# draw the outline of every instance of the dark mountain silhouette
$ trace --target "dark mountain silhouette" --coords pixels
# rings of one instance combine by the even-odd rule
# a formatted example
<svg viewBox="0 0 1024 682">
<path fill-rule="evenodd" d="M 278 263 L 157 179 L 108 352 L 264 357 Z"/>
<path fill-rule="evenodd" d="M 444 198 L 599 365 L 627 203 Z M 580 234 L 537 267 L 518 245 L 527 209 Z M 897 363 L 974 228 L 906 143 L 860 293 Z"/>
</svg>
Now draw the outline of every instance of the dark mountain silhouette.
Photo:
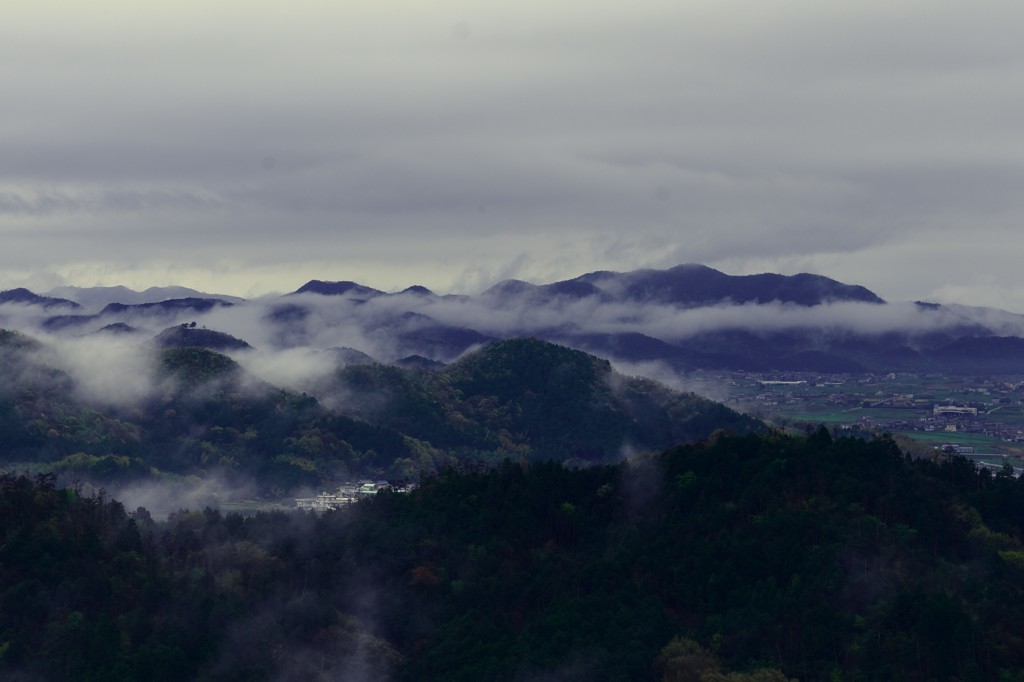
<svg viewBox="0 0 1024 682">
<path fill-rule="evenodd" d="M 596 271 L 573 279 L 542 285 L 511 279 L 497 283 L 482 294 L 485 299 L 508 304 L 514 301 L 545 304 L 558 301 L 593 298 L 600 302 L 656 303 L 690 308 L 723 304 L 769 303 L 777 302 L 808 306 L 847 301 L 883 304 L 882 299 L 864 287 L 844 284 L 826 277 L 810 274 L 787 276 L 775 274 L 732 276 L 702 265 L 684 264 L 665 270 L 646 269 L 628 272 Z"/>
<path fill-rule="evenodd" d="M 354 282 L 311 280 L 294 292 L 344 299 L 326 309 L 313 300 L 287 295 L 258 309 L 268 335 L 263 343 L 281 349 L 335 342 L 329 331 L 339 324 L 350 325 L 360 341 L 377 358 L 390 362 L 417 355 L 436 362 L 450 363 L 474 347 L 504 338 L 534 336 L 623 362 L 660 361 L 681 372 L 698 368 L 757 371 L 779 370 L 833 372 L 896 371 L 1024 373 L 1024 355 L 1012 341 L 1001 341 L 1024 327 L 1024 318 L 1000 311 L 923 302 L 904 308 L 909 323 L 903 331 L 863 332 L 872 325 L 872 311 L 877 305 L 883 329 L 892 326 L 893 311 L 885 301 L 868 289 L 812 274 L 785 275 L 765 274 L 733 276 L 702 265 L 686 264 L 663 270 L 648 269 L 625 272 L 597 271 L 566 280 L 540 285 L 513 279 L 497 283 L 478 296 L 437 295 L 418 284 L 392 294 Z M 36 323 L 48 332 L 83 333 L 115 322 L 142 326 L 148 317 L 164 325 L 194 319 L 231 302 L 210 298 L 187 297 L 133 305 L 113 302 L 97 314 L 57 314 Z M 772 304 L 771 313 L 785 313 L 823 307 L 835 303 L 864 304 L 849 322 L 764 327 L 763 306 Z M 698 315 L 702 309 L 728 307 L 729 325 L 699 323 L 673 333 L 671 324 L 651 324 L 652 319 L 675 314 Z M 8 300 L 47 302 L 25 290 L 12 290 Z M 747 310 L 760 312 L 758 322 L 742 323 Z M 633 308 L 640 322 L 630 329 Z"/>
<path fill-rule="evenodd" d="M 204 293 L 190 288 L 177 286 L 151 287 L 143 291 L 137 291 L 124 286 L 79 287 L 64 286 L 48 291 L 46 295 L 68 299 L 90 309 L 98 309 L 110 303 L 132 304 L 153 303 L 171 299 L 192 298 L 219 299 L 234 303 L 243 302 L 242 298 L 228 295 Z"/>
<path fill-rule="evenodd" d="M 106 315 L 125 314 L 139 312 L 146 314 L 161 314 L 166 313 L 189 312 L 200 313 L 207 312 L 216 307 L 229 307 L 235 304 L 219 299 L 190 298 L 170 299 L 157 302 L 134 304 L 111 303 L 104 307 L 99 315 Z"/>
<path fill-rule="evenodd" d="M 592 285 L 620 300 L 661 303 L 688 306 L 713 305 L 726 302 L 763 304 L 775 301 L 810 306 L 831 302 L 848 301 L 884 304 L 882 299 L 864 287 L 844 284 L 826 277 L 806 273 L 790 276 L 771 274 L 732 276 L 706 266 L 694 264 L 684 264 L 665 270 L 640 270 L 623 273 L 603 271 L 586 274 L 568 282 Z"/>
<path fill-rule="evenodd" d="M 203 348 L 218 351 L 251 349 L 250 345 L 246 342 L 223 332 L 183 324 L 166 329 L 153 339 L 160 348 Z"/>
<path fill-rule="evenodd" d="M 663 361 L 678 369 L 707 368 L 756 370 L 799 369 L 837 372 L 879 368 L 890 370 L 931 365 L 920 353 L 922 348 L 939 347 L 967 333 L 977 336 L 989 333 L 987 329 L 968 325 L 953 337 L 915 342 L 905 337 L 892 349 L 878 339 L 822 336 L 818 329 L 768 333 L 742 329 L 720 330 L 683 338 L 659 338 L 637 331 L 600 332 L 569 323 L 546 330 L 534 328 L 510 328 L 495 336 L 473 328 L 474 324 L 454 325 L 429 318 L 420 311 L 395 309 L 392 317 L 377 315 L 370 328 L 374 339 L 391 347 L 395 357 L 417 355 L 448 363 L 472 347 L 503 337 L 532 335 L 622 361 Z M 598 306 L 604 303 L 665 305 L 687 309 L 705 306 L 778 303 L 807 307 L 839 302 L 886 304 L 881 298 L 866 288 L 811 274 L 785 275 L 771 274 L 732 276 L 702 265 L 686 264 L 663 270 L 640 270 L 629 272 L 599 271 L 542 286 L 514 278 L 497 283 L 475 299 L 494 309 L 516 306 L 538 309 L 586 300 Z M 426 287 L 413 286 L 393 295 L 353 282 L 327 282 L 313 279 L 294 293 L 315 293 L 327 296 L 342 296 L 360 302 L 409 293 L 439 301 L 456 298 L 473 303 L 474 297 L 435 297 Z M 276 345 L 290 348 L 308 342 L 306 330 L 313 311 L 302 303 L 286 303 L 274 308 L 265 318 L 274 324 Z"/>
<path fill-rule="evenodd" d="M 0 292 L 0 304 L 9 303 L 15 303 L 29 305 L 38 306 L 48 309 L 59 307 L 71 309 L 78 309 L 82 306 L 74 302 L 66 299 L 38 295 L 31 291 L 25 288 L 18 288 Z"/>
<path fill-rule="evenodd" d="M 311 280 L 295 291 L 294 294 L 312 293 L 329 296 L 350 296 L 360 298 L 371 298 L 382 295 L 384 292 L 349 281 L 332 282 L 317 280 Z"/>
<path fill-rule="evenodd" d="M 107 325 L 97 330 L 95 333 L 100 334 L 123 335 L 128 335 L 140 333 L 138 329 L 126 323 L 119 322 Z"/>
<path fill-rule="evenodd" d="M 434 296 L 435 294 L 429 289 L 425 287 L 417 285 L 413 285 L 405 289 L 399 293 L 406 294 L 413 294 L 423 296 Z"/>
<path fill-rule="evenodd" d="M 154 318 L 182 314 L 199 315 L 220 307 L 231 307 L 233 303 L 220 299 L 182 298 L 149 303 L 133 304 L 111 303 L 107 305 L 97 314 L 58 315 L 49 317 L 42 321 L 40 326 L 47 331 L 54 332 L 86 327 L 102 321 L 131 319 L 135 316 Z"/>
</svg>

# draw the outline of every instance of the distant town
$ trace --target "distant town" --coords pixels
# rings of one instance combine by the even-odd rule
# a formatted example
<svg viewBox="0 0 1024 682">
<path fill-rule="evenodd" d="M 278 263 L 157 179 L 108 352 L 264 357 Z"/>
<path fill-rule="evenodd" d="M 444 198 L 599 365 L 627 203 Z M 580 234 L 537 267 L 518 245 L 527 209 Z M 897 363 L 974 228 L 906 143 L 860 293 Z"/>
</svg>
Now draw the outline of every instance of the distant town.
<svg viewBox="0 0 1024 682">
<path fill-rule="evenodd" d="M 295 499 L 295 505 L 298 509 L 319 512 L 324 512 L 344 508 L 362 499 L 366 499 L 375 495 L 384 490 L 389 490 L 400 493 L 409 493 L 415 486 L 411 484 L 399 485 L 393 485 L 387 481 L 361 481 L 356 483 L 347 482 L 343 484 L 334 492 L 322 492 L 315 496 Z"/>
<path fill-rule="evenodd" d="M 704 372 L 686 376 L 693 391 L 714 397 L 735 408 L 784 427 L 795 427 L 822 424 L 837 431 L 858 430 L 899 434 L 940 450 L 972 457 L 982 464 L 999 465 L 1006 462 L 1024 468 L 1024 377 L 949 376 L 933 374 L 898 373 L 849 375 L 784 372 L 758 373 L 730 372 Z"/>
</svg>

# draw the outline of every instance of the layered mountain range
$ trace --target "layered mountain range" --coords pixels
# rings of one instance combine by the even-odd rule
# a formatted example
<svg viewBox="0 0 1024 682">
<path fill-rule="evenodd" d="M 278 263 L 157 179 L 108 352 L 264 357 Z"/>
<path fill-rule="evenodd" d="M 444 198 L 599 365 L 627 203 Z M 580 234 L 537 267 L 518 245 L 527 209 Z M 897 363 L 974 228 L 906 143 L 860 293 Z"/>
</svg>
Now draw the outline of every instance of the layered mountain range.
<svg viewBox="0 0 1024 682">
<path fill-rule="evenodd" d="M 0 588 L 0 678 L 9 679 L 209 679 L 689 679 L 742 681 L 798 679 L 1012 679 L 1021 668 L 1024 484 L 1008 465 L 995 475 L 963 458 L 911 459 L 889 438 L 834 438 L 824 426 L 796 439 L 718 403 L 630 374 L 678 375 L 694 368 L 840 371 L 897 370 L 1014 372 L 1021 370 L 1022 317 L 986 309 L 884 301 L 866 289 L 813 275 L 732 277 L 698 265 L 661 271 L 603 272 L 545 285 L 507 280 L 476 296 L 444 296 L 416 286 L 392 294 L 351 282 L 311 282 L 291 294 L 242 301 L 185 290 L 127 293 L 118 289 L 0 293 L 0 544 L 6 580 Z M 361 478 L 420 482 L 408 495 L 386 490 L 337 512 L 237 514 L 216 509 L 224 499 L 284 499 Z"/>
<path fill-rule="evenodd" d="M 268 495 L 355 477 L 409 479 L 450 466 L 487 466 L 507 458 L 574 462 L 580 466 L 619 461 L 633 452 L 661 450 L 675 443 L 705 439 L 718 428 L 741 434 L 765 429 L 762 423 L 699 396 L 675 392 L 653 381 L 617 374 L 606 359 L 535 339 L 514 339 L 490 344 L 448 365 L 428 368 L 382 365 L 345 352 L 323 353 L 301 392 L 270 383 L 225 353 L 249 361 L 253 350 L 233 344 L 216 351 L 196 346 L 221 333 L 185 325 L 161 334 L 154 345 L 100 336 L 67 343 L 0 329 L 0 471 L 9 465 L 41 467 L 68 477 L 114 487 L 140 479 L 221 478 L 236 487 L 253 485 Z M 284 374 L 297 370 L 284 356 Z"/>
<path fill-rule="evenodd" d="M 991 309 L 918 302 L 887 302 L 868 289 L 812 274 L 732 276 L 702 265 L 687 264 L 665 270 L 601 271 L 546 285 L 508 279 L 475 296 L 439 295 L 420 285 L 389 293 L 350 281 L 311 281 L 289 294 L 246 300 L 175 287 L 136 292 L 120 287 L 85 289 L 66 287 L 39 295 L 21 288 L 0 293 L 0 326 L 69 337 L 113 332 L 157 339 L 160 345 L 201 346 L 220 350 L 253 348 L 265 352 L 302 349 L 340 353 L 349 360 L 434 366 L 451 362 L 472 348 L 498 339 L 534 337 L 581 349 L 643 372 L 653 364 L 676 373 L 699 369 L 764 371 L 859 372 L 1024 373 L 1024 316 Z"/>
</svg>

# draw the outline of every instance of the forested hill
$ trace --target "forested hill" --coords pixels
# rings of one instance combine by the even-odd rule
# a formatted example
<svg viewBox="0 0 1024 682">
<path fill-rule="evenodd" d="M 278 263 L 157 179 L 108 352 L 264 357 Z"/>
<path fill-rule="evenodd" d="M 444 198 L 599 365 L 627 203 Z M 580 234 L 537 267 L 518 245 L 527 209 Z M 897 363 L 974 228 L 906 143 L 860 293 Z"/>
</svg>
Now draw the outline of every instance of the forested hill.
<svg viewBox="0 0 1024 682">
<path fill-rule="evenodd" d="M 650 380 L 616 374 L 607 360 L 561 346 L 534 339 L 511 339 L 486 346 L 441 370 L 425 371 L 380 365 L 351 365 L 342 369 L 316 392 L 330 403 L 333 395 L 346 412 L 433 444 L 462 454 L 481 453 L 563 461 L 604 462 L 619 460 L 627 451 L 663 449 L 680 442 L 703 439 L 718 427 L 741 433 L 765 428 L 760 422 L 697 395 L 674 392 Z"/>
<path fill-rule="evenodd" d="M 321 515 L 273 513 L 246 517 L 185 510 L 156 525 L 143 510 L 128 516 L 118 503 L 54 488 L 50 478 L 0 477 L 0 678 L 100 680 L 700 680 L 706 682 L 757 680 L 1021 680 L 1024 661 L 1020 625 L 1024 620 L 1024 484 L 1007 473 L 992 475 L 959 458 L 940 462 L 907 459 L 891 441 L 834 440 L 821 429 L 809 437 L 725 435 L 624 464 L 571 470 L 553 463 L 507 463 L 483 474 L 445 472 L 410 494 L 383 493 L 350 509 Z"/>
<path fill-rule="evenodd" d="M 445 368 L 429 370 L 372 364 L 336 366 L 305 394 L 287 391 L 256 379 L 234 358 L 187 342 L 216 333 L 190 327 L 173 329 L 185 347 L 122 341 L 105 354 L 106 364 L 93 363 L 91 355 L 75 364 L 64 346 L 51 346 L 20 333 L 0 331 L 0 467 L 17 463 L 58 472 L 64 480 L 87 480 L 113 488 L 141 478 L 216 477 L 238 485 L 255 482 L 259 492 L 283 494 L 360 477 L 408 480 L 464 461 L 494 463 L 504 458 L 567 461 L 580 465 L 617 461 L 630 452 L 662 450 L 680 442 L 705 438 L 718 427 L 741 433 L 765 428 L 761 423 L 697 395 L 674 392 L 652 381 L 615 374 L 608 362 L 582 352 L 532 339 L 514 339 L 486 346 Z M 90 349 L 94 353 L 109 341 L 100 338 Z"/>
</svg>

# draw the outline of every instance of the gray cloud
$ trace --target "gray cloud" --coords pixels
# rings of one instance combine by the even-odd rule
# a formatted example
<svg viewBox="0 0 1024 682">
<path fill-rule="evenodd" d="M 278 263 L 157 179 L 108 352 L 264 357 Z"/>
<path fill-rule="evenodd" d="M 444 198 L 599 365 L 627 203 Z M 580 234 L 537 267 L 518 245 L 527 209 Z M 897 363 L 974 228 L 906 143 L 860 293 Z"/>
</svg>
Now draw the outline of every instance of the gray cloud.
<svg viewBox="0 0 1024 682">
<path fill-rule="evenodd" d="M 1011 276 L 1022 253 L 1008 239 L 1024 213 L 1020 198 L 1024 52 L 1017 35 L 1024 9 L 1006 1 L 975 7 L 952 1 L 831 5 L 798 0 L 775 3 L 566 2 L 397 4 L 346 3 L 344 7 L 304 0 L 286 12 L 238 3 L 138 8 L 64 2 L 17 6 L 0 28 L 5 106 L 0 118 L 0 287 L 16 286 L 45 275 L 75 284 L 184 285 L 230 293 L 293 289 L 307 279 L 357 279 L 384 288 L 420 283 L 439 289 L 472 288 L 509 274 L 549 281 L 600 268 L 623 269 L 700 260 L 733 273 L 808 269 L 869 286 L 890 299 L 938 298 L 1024 310 L 1024 296 Z"/>
<path fill-rule="evenodd" d="M 227 351 L 254 380 L 242 388 L 260 394 L 270 385 L 314 395 L 328 407 L 345 411 L 356 404 L 362 411 L 376 396 L 351 396 L 330 385 L 329 377 L 348 360 L 334 349 L 351 348 L 388 363 L 415 352 L 433 354 L 430 350 L 403 341 L 403 335 L 437 323 L 451 327 L 467 327 L 496 338 L 536 334 L 540 336 L 580 333 L 611 334 L 639 332 L 672 343 L 717 330 L 742 328 L 756 333 L 795 330 L 841 338 L 845 333 L 905 335 L 912 346 L 915 338 L 929 332 L 983 325 L 997 335 L 1024 336 L 1024 316 L 991 309 L 962 306 L 925 307 L 905 302 L 878 304 L 845 302 L 806 307 L 791 304 L 731 305 L 683 308 L 660 304 L 602 302 L 597 299 L 556 299 L 544 305 L 527 299 L 498 305 L 487 297 L 427 297 L 411 294 L 384 296 L 361 301 L 338 296 L 299 295 L 279 297 L 269 296 L 201 312 L 140 309 L 88 319 L 87 324 L 45 332 L 42 323 L 54 312 L 18 304 L 0 304 L 0 328 L 20 329 L 43 342 L 34 361 L 20 369 L 30 378 L 53 367 L 74 378 L 69 388 L 88 405 L 128 409 L 148 400 L 158 400 L 170 390 L 169 380 L 157 370 L 151 339 L 167 327 L 190 321 L 244 339 L 255 349 Z M 721 399 L 720 387 L 684 376 L 661 362 L 618 362 L 619 371 L 658 380 L 672 387 Z M 128 322 L 139 333 L 125 336 L 96 335 L 92 332 L 114 321 Z M 283 306 L 302 306 L 287 312 L 280 323 L 273 322 Z M 82 314 L 98 314 L 101 301 Z"/>
<path fill-rule="evenodd" d="M 50 216 L 56 214 L 63 217 L 69 214 L 84 213 L 88 214 L 129 212 L 146 214 L 155 212 L 172 211 L 186 213 L 201 209 L 216 208 L 223 203 L 214 197 L 201 195 L 185 191 L 169 191 L 158 189 L 117 189 L 94 191 L 36 191 L 23 193 L 12 191 L 0 193 L 0 213 L 25 214 L 40 216 Z"/>
</svg>

